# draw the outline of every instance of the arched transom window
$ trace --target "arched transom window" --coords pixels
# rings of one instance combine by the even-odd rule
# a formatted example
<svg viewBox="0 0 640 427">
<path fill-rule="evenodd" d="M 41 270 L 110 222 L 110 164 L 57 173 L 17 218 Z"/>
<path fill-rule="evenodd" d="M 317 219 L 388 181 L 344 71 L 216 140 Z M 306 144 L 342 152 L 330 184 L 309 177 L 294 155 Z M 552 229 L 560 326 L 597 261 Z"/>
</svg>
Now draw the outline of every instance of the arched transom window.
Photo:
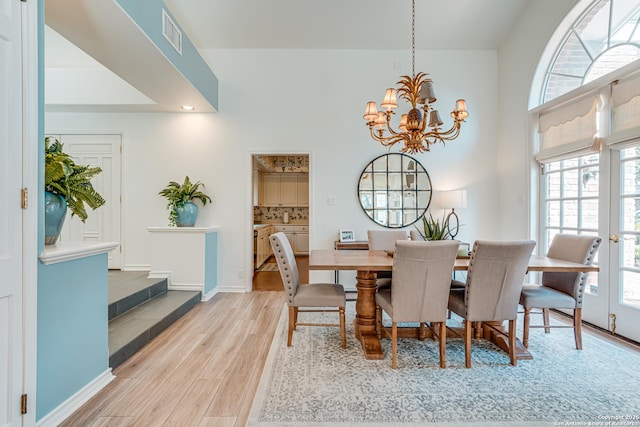
<svg viewBox="0 0 640 427">
<path fill-rule="evenodd" d="M 640 58 L 640 0 L 601 0 L 595 2 L 575 21 L 560 44 L 547 70 L 540 101 L 541 104 L 549 101 L 595 79 L 620 68 Z"/>
</svg>

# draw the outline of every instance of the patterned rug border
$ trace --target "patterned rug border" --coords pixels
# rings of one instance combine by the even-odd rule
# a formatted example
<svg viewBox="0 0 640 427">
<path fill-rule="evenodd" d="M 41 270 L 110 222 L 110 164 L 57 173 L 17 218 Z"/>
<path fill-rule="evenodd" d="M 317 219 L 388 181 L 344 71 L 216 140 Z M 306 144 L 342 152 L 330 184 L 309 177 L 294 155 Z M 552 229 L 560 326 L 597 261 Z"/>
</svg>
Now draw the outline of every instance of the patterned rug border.
<svg viewBox="0 0 640 427">
<path fill-rule="evenodd" d="M 360 427 L 413 427 L 429 425 L 435 427 L 507 427 L 520 427 L 574 425 L 588 425 L 588 421 L 544 421 L 540 420 L 530 421 L 463 421 L 429 422 L 425 421 L 415 422 L 393 422 L 349 421 L 313 422 L 285 421 L 281 420 L 275 421 L 260 421 L 259 417 L 265 402 L 275 371 L 275 365 L 285 347 L 281 347 L 286 338 L 287 306 L 284 304 L 265 364 L 247 422 L 247 426 L 254 427 L 308 427 L 321 426 Z M 595 340 L 606 346 L 614 346 L 602 337 L 590 334 L 587 340 Z M 613 416 L 627 416 L 636 417 L 640 415 L 640 411 L 636 414 L 602 414 Z M 630 426 L 640 426 L 640 421 L 631 421 Z M 358 344 L 354 338 L 347 344 L 353 346 Z M 626 351 L 634 353 L 633 349 L 622 348 L 621 351 Z M 549 384 L 550 389 L 559 385 Z M 640 408 L 637 400 L 634 408 Z M 592 425 L 599 425 L 596 421 L 591 421 Z M 386 356 L 384 362 L 388 362 L 390 358 Z M 601 425 L 606 425 L 605 421 Z"/>
</svg>

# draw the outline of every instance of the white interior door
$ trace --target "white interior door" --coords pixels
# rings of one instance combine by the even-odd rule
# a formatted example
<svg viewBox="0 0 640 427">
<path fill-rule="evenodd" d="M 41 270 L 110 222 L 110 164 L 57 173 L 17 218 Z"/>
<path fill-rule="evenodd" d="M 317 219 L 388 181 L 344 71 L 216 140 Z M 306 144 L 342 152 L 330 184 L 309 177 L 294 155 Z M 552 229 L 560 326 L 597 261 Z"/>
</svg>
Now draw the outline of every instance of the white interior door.
<svg viewBox="0 0 640 427">
<path fill-rule="evenodd" d="M 0 293 L 0 426 L 17 426 L 21 424 L 19 399 L 23 388 L 22 320 L 22 235 L 23 223 L 20 197 L 22 182 L 22 146 L 23 142 L 22 127 L 21 30 L 21 2 L 4 0 L 0 2 L 0 201 Z"/>
<path fill-rule="evenodd" d="M 635 141 L 635 145 L 611 152 L 611 229 L 613 233 L 608 241 L 610 249 L 610 274 L 609 305 L 610 323 L 609 330 L 636 341 L 640 341 L 640 330 L 637 326 L 640 322 L 640 141 Z"/>
<path fill-rule="evenodd" d="M 106 204 L 94 211 L 88 210 L 88 217 L 85 223 L 68 212 L 60 237 L 60 241 L 121 242 L 121 135 L 77 135 L 64 134 L 57 136 L 63 144 L 65 152 L 71 155 L 78 164 L 97 166 L 103 171 L 92 180 L 93 187 L 104 197 Z M 108 264 L 109 269 L 122 269 L 122 244 L 119 247 L 109 253 Z"/>
</svg>

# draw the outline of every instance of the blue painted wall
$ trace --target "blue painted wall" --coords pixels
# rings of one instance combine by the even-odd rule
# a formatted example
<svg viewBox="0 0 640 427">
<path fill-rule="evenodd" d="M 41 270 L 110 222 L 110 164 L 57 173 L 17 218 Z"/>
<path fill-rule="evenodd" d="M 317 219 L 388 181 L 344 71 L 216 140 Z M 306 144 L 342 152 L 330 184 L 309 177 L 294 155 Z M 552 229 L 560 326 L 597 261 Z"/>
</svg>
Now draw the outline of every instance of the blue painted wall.
<svg viewBox="0 0 640 427">
<path fill-rule="evenodd" d="M 179 24 L 162 0 L 117 0 L 118 3 L 183 75 L 198 89 L 214 108 L 218 111 L 218 80 L 191 42 L 182 28 L 182 55 L 178 54 L 162 34 L 162 10 L 164 9 L 179 27 Z"/>
<path fill-rule="evenodd" d="M 206 295 L 217 286 L 217 274 L 218 244 L 218 233 L 215 232 L 205 234 L 205 272 L 204 279 L 205 277 L 204 295 Z"/>
<path fill-rule="evenodd" d="M 102 254 L 71 261 L 48 265 L 40 264 L 38 275 L 37 393 L 36 419 L 39 420 L 57 407 L 108 369 L 108 254 Z"/>
</svg>

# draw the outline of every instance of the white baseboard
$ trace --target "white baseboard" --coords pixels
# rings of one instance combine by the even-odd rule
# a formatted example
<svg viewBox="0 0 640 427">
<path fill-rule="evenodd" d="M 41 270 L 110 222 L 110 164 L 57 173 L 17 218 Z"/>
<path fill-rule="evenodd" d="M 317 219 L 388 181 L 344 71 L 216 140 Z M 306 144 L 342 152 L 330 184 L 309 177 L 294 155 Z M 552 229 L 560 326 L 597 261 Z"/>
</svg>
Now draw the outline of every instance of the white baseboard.
<svg viewBox="0 0 640 427">
<path fill-rule="evenodd" d="M 168 288 L 168 290 L 192 291 L 197 291 L 202 292 L 204 288 L 204 284 L 190 283 L 178 283 L 169 281 Z"/>
<path fill-rule="evenodd" d="M 130 264 L 123 266 L 121 270 L 124 271 L 150 271 L 151 269 L 151 265 L 139 265 Z"/>
<path fill-rule="evenodd" d="M 216 295 L 219 291 L 218 287 L 215 288 L 206 294 L 203 294 L 202 300 L 200 301 L 204 302 L 208 301 Z"/>
<path fill-rule="evenodd" d="M 167 279 L 167 282 L 168 286 L 171 286 L 171 271 L 149 271 L 149 273 L 147 277 L 151 279 Z"/>
<path fill-rule="evenodd" d="M 238 287 L 232 286 L 225 286 L 219 285 L 216 287 L 217 291 L 217 292 L 238 293 L 245 293 L 248 291 L 242 286 L 236 286 Z"/>
<path fill-rule="evenodd" d="M 37 427 L 54 427 L 60 424 L 94 396 L 116 377 L 111 372 L 111 368 L 109 368 L 93 380 L 44 417 L 37 422 Z"/>
</svg>

